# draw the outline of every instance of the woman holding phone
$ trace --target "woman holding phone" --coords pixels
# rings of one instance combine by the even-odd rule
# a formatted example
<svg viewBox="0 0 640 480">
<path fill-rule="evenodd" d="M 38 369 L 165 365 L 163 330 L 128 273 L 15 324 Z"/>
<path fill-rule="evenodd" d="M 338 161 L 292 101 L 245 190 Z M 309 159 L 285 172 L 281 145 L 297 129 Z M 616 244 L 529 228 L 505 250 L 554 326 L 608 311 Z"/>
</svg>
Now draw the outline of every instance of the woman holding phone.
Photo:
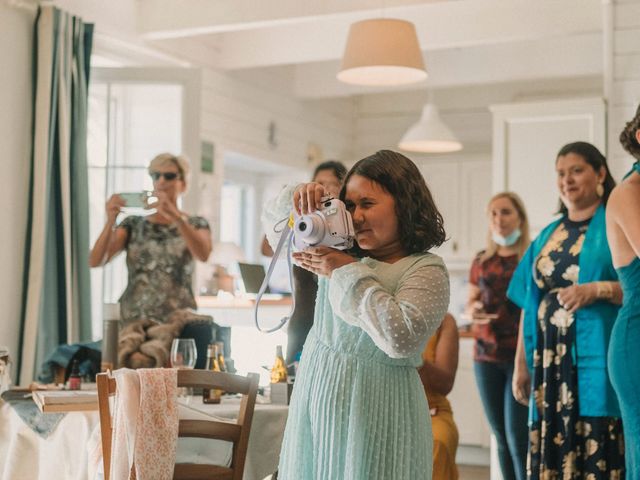
<svg viewBox="0 0 640 480">
<path fill-rule="evenodd" d="M 190 308 L 195 309 L 196 305 L 191 286 L 191 280 L 195 259 L 206 261 L 211 251 L 211 234 L 208 222 L 203 217 L 187 215 L 178 208 L 178 198 L 186 191 L 189 168 L 186 158 L 168 153 L 164 153 L 155 157 L 149 164 L 148 171 L 153 181 L 153 196 L 156 200 L 149 204 L 148 208 L 155 209 L 155 213 L 147 216 L 128 216 L 121 223 L 116 224 L 117 217 L 126 204 L 125 200 L 117 194 L 112 195 L 106 203 L 106 222 L 90 253 L 89 263 L 92 268 L 104 265 L 125 249 L 127 253 L 128 283 L 126 289 L 120 298 L 121 318 L 125 324 L 135 320 L 149 319 L 162 323 L 170 313 L 179 309 Z"/>
<path fill-rule="evenodd" d="M 474 367 L 477 384 L 487 418 L 497 441 L 499 462 L 504 480 L 524 480 L 527 450 L 527 409 L 518 403 L 513 396 L 511 387 L 520 315 L 520 309 L 506 298 L 506 292 L 514 270 L 529 244 L 529 227 L 525 208 L 520 198 L 510 191 L 496 194 L 490 201 L 488 207 L 489 229 L 486 249 L 479 253 L 472 263 L 469 280 L 470 284 L 466 312 L 472 323 L 472 331 L 475 338 Z"/>
</svg>

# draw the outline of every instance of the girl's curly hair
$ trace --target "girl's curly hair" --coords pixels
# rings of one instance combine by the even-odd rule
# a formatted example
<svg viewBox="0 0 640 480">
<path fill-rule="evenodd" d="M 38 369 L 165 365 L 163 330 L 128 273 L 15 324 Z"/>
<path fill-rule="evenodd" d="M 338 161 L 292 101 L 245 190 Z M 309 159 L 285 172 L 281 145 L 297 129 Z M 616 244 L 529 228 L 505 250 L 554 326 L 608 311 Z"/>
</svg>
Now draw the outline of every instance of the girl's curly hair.
<svg viewBox="0 0 640 480">
<path fill-rule="evenodd" d="M 630 153 L 636 160 L 640 160 L 640 144 L 637 139 L 636 136 L 637 131 L 640 130 L 640 104 L 633 119 L 627 123 L 623 131 L 621 132 L 619 140 L 624 149 Z"/>
<path fill-rule="evenodd" d="M 436 206 L 429 189 L 420 171 L 412 161 L 400 153 L 388 150 L 380 150 L 374 154 L 359 161 L 350 169 L 344 181 L 340 194 L 340 200 L 345 200 L 347 185 L 352 175 L 360 175 L 380 185 L 383 189 L 394 197 L 396 214 L 398 219 L 400 241 L 402 246 L 407 254 L 420 253 L 425 252 L 434 247 L 441 245 L 446 239 L 443 219 Z M 358 250 L 358 254 L 364 253 Z"/>
</svg>

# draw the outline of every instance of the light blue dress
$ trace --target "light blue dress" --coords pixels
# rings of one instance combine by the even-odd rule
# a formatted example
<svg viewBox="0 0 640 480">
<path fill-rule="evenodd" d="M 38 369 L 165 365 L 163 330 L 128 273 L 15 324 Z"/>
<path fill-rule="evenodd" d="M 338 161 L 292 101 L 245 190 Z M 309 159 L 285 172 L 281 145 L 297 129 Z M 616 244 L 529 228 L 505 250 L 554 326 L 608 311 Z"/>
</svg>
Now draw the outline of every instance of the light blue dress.
<svg viewBox="0 0 640 480">
<path fill-rule="evenodd" d="M 611 380 L 619 399 L 625 436 L 626 480 L 640 480 L 640 257 L 636 257 L 627 265 L 617 269 L 618 274 L 623 294 L 623 304 L 620 310 L 613 329 L 609 347 L 609 356 L 608 361 Z M 640 174 L 640 164 L 636 163 L 633 168 Z"/>
<path fill-rule="evenodd" d="M 449 303 L 448 274 L 440 257 L 430 254 L 408 256 L 391 265 L 368 258 L 334 270 L 331 279 L 320 279 L 313 327 L 305 344 L 297 376 L 280 458 L 279 480 L 430 480 L 432 468 L 432 435 L 428 404 L 416 368 L 422 364 L 421 353 L 427 341 L 440 325 Z"/>
</svg>

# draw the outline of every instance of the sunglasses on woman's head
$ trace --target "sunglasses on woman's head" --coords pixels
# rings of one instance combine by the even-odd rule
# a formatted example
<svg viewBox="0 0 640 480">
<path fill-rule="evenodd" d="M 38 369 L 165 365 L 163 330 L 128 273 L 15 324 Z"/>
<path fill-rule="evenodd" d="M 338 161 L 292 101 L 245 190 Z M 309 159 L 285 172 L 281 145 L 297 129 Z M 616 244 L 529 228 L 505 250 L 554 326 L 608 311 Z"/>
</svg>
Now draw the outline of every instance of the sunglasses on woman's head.
<svg viewBox="0 0 640 480">
<path fill-rule="evenodd" d="M 175 172 L 151 172 L 150 175 L 153 180 L 156 181 L 160 179 L 160 177 L 165 177 L 163 178 L 167 181 L 172 181 L 179 177 L 179 174 Z"/>
</svg>

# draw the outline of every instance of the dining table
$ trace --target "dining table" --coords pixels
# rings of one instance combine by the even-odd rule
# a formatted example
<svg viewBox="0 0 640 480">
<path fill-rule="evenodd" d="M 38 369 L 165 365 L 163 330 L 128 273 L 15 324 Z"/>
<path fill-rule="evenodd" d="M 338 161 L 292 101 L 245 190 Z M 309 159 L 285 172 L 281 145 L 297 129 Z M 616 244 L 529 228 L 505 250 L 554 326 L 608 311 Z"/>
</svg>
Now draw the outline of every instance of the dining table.
<svg viewBox="0 0 640 480">
<path fill-rule="evenodd" d="M 101 461 L 97 473 L 91 468 L 90 447 L 92 441 L 99 441 L 99 420 L 98 411 L 75 411 L 62 414 L 50 414 L 29 410 L 26 395 L 22 407 L 15 407 L 22 402 L 9 401 L 5 393 L 0 401 L 0 480 L 95 480 L 101 478 Z M 289 406 L 264 403 L 260 396 L 255 407 L 245 465 L 243 480 L 262 480 L 276 470 Z M 208 460 L 204 463 L 220 463 L 228 465 L 231 459 L 232 444 L 218 440 L 194 438 L 178 438 L 176 459 L 180 464 Z M 220 404 L 203 404 L 201 396 L 179 397 L 179 418 L 235 421 L 238 414 L 240 399 L 234 396 L 224 396 Z"/>
</svg>

